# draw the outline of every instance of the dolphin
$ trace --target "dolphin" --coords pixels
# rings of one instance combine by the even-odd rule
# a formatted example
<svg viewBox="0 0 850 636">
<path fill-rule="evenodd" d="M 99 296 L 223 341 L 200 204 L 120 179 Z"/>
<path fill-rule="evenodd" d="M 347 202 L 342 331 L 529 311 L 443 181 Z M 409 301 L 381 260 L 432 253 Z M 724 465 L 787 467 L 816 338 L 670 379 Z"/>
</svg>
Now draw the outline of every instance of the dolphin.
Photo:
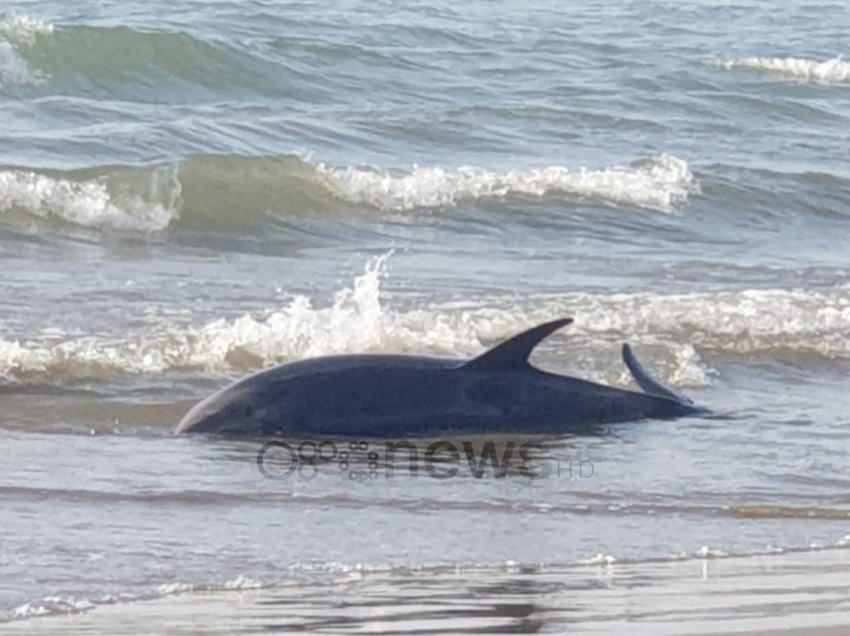
<svg viewBox="0 0 850 636">
<path fill-rule="evenodd" d="M 451 434 L 576 434 L 594 432 L 600 425 L 645 419 L 668 419 L 709 413 L 651 376 L 626 343 L 622 350 L 624 361 L 642 392 L 620 389 L 537 369 L 528 362 L 532 349 L 553 332 L 573 322 L 569 317 L 536 325 L 470 360 L 391 354 L 329 356 L 286 363 L 243 378 L 198 403 L 180 420 L 175 433 L 201 433 L 232 437 L 281 437 L 306 439 L 310 437 L 385 438 L 416 437 Z"/>
</svg>

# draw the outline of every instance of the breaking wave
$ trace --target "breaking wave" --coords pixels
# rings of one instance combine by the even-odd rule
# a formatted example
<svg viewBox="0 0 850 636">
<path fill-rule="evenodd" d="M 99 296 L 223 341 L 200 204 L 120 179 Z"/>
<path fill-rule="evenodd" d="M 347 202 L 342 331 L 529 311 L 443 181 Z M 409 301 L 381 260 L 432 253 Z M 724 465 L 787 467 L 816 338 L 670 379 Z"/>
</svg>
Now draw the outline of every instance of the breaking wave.
<svg viewBox="0 0 850 636">
<path fill-rule="evenodd" d="M 349 201 L 395 211 L 454 205 L 461 201 L 519 196 L 538 197 L 553 194 L 560 194 L 669 212 L 677 205 L 686 203 L 690 194 L 698 192 L 696 181 L 685 160 L 667 155 L 660 155 L 630 167 L 614 167 L 597 170 L 556 166 L 540 169 L 513 170 L 497 172 L 470 166 L 451 169 L 436 167 L 415 167 L 409 171 L 389 171 L 378 168 L 337 168 L 320 165 L 319 170 L 331 180 L 340 196 Z"/>
<path fill-rule="evenodd" d="M 399 212 L 455 205 L 465 201 L 513 197 L 539 197 L 558 194 L 589 199 L 603 203 L 634 206 L 668 212 L 687 201 L 689 194 L 698 191 L 698 186 L 685 161 L 666 155 L 639 163 L 635 168 L 575 169 L 555 166 L 538 170 L 489 171 L 482 168 L 415 168 L 410 171 L 331 166 L 294 155 L 251 157 L 232 155 L 195 155 L 183 161 L 152 166 L 106 166 L 67 171 L 20 168 L 0 168 L 0 213 L 15 212 L 95 228 L 159 232 L 183 218 L 187 224 L 206 226 L 252 222 L 268 214 L 285 217 L 335 213 L 343 215 L 353 207 Z"/>
<path fill-rule="evenodd" d="M 166 166 L 147 171 L 118 170 L 111 173 L 90 178 L 58 174 L 48 174 L 25 170 L 0 170 L 0 212 L 17 212 L 45 218 L 55 217 L 80 226 L 126 230 L 155 231 L 165 229 L 177 215 L 179 197 L 181 190 L 175 169 Z"/>
<path fill-rule="evenodd" d="M 37 69 L 32 69 L 25 58 L 25 53 L 36 44 L 37 40 L 48 35 L 53 32 L 53 25 L 49 23 L 22 15 L 13 14 L 0 18 L 0 88 L 11 85 L 35 85 L 43 83 L 47 78 L 45 74 Z"/>
<path fill-rule="evenodd" d="M 15 45 L 26 46 L 32 46 L 39 37 L 53 33 L 54 29 L 53 25 L 47 22 L 37 19 L 31 18 L 25 15 L 14 14 L 3 17 L 0 21 L 0 38 Z"/>
<path fill-rule="evenodd" d="M 223 375 L 264 367 L 277 362 L 320 355 L 362 352 L 410 352 L 464 356 L 475 355 L 504 337 L 540 322 L 567 315 L 576 318 L 569 330 L 569 345 L 556 338 L 544 347 L 565 347 L 591 377 L 624 384 L 628 378 L 618 359 L 617 347 L 625 339 L 642 346 L 668 383 L 681 386 L 709 385 L 711 372 L 697 351 L 719 354 L 798 354 L 850 359 L 850 286 L 840 286 L 828 292 L 791 291 L 776 289 L 666 295 L 645 293 L 612 295 L 577 293 L 537 297 L 524 308 L 520 305 L 505 306 L 503 301 L 483 299 L 404 310 L 395 307 L 381 294 L 381 281 L 386 272 L 387 256 L 372 260 L 351 287 L 340 290 L 330 305 L 316 308 L 308 296 L 294 295 L 286 306 L 257 315 L 218 319 L 197 325 L 165 321 L 132 336 L 70 336 L 56 330 L 26 341 L 0 339 L 0 375 L 12 380 L 48 375 L 75 378 L 121 374 L 200 370 Z"/>
<path fill-rule="evenodd" d="M 773 58 L 753 57 L 730 60 L 712 60 L 708 63 L 727 70 L 742 69 L 766 72 L 785 77 L 840 84 L 850 83 L 850 64 L 839 57 L 821 62 L 797 58 Z"/>
</svg>

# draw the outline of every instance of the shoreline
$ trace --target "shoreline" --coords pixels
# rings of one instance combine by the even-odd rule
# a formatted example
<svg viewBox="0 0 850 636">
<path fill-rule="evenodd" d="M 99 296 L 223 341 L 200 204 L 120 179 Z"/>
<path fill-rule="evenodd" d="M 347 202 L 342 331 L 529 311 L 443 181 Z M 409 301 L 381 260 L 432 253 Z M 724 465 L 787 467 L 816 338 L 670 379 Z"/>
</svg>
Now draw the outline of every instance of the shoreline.
<svg viewBox="0 0 850 636">
<path fill-rule="evenodd" d="M 33 617 L 0 624 L 0 635 L 27 632 L 43 634 L 193 634 L 275 632 L 320 633 L 523 633 L 618 634 L 665 636 L 682 635 L 833 636 L 850 633 L 850 550 L 829 551 L 638 564 L 611 563 L 550 569 L 464 572 L 355 572 L 329 580 L 292 581 L 298 585 L 245 590 L 182 593 L 151 600 L 102 605 L 80 614 Z"/>
</svg>

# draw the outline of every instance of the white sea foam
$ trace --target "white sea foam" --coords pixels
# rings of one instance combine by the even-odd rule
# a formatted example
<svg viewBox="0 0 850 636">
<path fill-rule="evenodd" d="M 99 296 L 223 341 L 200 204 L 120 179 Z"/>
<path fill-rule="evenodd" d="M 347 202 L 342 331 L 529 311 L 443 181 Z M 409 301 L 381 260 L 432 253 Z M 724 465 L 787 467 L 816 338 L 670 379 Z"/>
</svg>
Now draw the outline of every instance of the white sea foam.
<svg viewBox="0 0 850 636">
<path fill-rule="evenodd" d="M 549 192 L 560 192 L 599 200 L 670 211 L 699 188 L 685 161 L 663 155 L 634 168 L 610 168 L 596 171 L 555 167 L 538 170 L 516 170 L 500 173 L 471 168 L 417 168 L 405 175 L 392 176 L 384 170 L 328 166 L 302 157 L 274 164 L 280 170 L 271 183 L 267 175 L 257 179 L 256 162 L 265 162 L 260 158 L 209 157 L 199 155 L 177 165 L 96 167 L 68 172 L 15 168 L 0 169 L 0 213 L 13 211 L 90 227 L 145 231 L 162 231 L 177 219 L 186 201 L 186 215 L 232 216 L 233 199 L 220 200 L 208 194 L 220 190 L 223 169 L 241 194 L 238 205 L 244 206 L 246 215 L 257 209 L 265 210 L 276 201 L 301 197 L 306 173 L 314 196 L 331 204 L 333 196 L 357 203 L 364 203 L 389 211 L 454 204 L 462 200 L 512 195 L 541 196 Z M 257 200 L 243 194 L 248 192 L 263 192 Z"/>
<path fill-rule="evenodd" d="M 39 37 L 45 36 L 53 32 L 53 25 L 49 23 L 23 15 L 12 14 L 0 19 L 0 88 L 11 85 L 36 85 L 45 82 L 48 77 L 39 70 L 31 68 L 25 58 L 25 52 L 34 45 Z"/>
<path fill-rule="evenodd" d="M 173 582 L 175 583 L 162 584 L 157 587 L 157 594 L 161 596 L 169 596 L 194 591 L 197 587 L 191 583 L 181 582 Z"/>
<path fill-rule="evenodd" d="M 340 353 L 393 351 L 468 356 L 477 354 L 501 338 L 542 321 L 568 315 L 577 319 L 569 329 L 571 346 L 594 355 L 573 357 L 591 377 L 627 383 L 627 374 L 616 361 L 616 348 L 622 340 L 631 340 L 654 357 L 654 371 L 676 386 L 703 386 L 711 383 L 711 372 L 696 349 L 741 353 L 781 351 L 850 359 L 850 286 L 838 287 L 829 292 L 762 290 L 673 295 L 651 294 L 571 294 L 536 297 L 528 310 L 482 299 L 448 305 L 436 304 L 406 311 L 397 310 L 381 295 L 381 279 L 386 270 L 386 257 L 372 260 L 350 288 L 341 290 L 330 305 L 315 308 L 309 298 L 295 295 L 285 306 L 259 315 L 246 315 L 233 319 L 220 318 L 197 326 L 179 326 L 167 321 L 135 335 L 116 334 L 114 338 L 49 334 L 25 341 L 0 337 L 0 376 L 23 378 L 46 373 L 82 378 L 119 373 L 159 373 L 170 370 L 202 370 L 208 373 L 229 374 L 292 359 Z M 599 367 L 599 360 L 607 352 L 608 366 Z"/>
<path fill-rule="evenodd" d="M 708 63 L 727 70 L 736 69 L 743 69 L 767 72 L 782 76 L 831 83 L 850 83 L 850 63 L 844 62 L 841 56 L 821 62 L 797 58 L 773 58 L 753 57 L 730 60 L 709 60 Z"/>
<path fill-rule="evenodd" d="M 593 557 L 578 561 L 581 565 L 599 565 L 612 566 L 617 562 L 617 558 L 611 555 L 607 555 L 602 553 L 598 553 Z"/>
<path fill-rule="evenodd" d="M 50 23 L 45 21 L 20 14 L 11 14 L 3 17 L 0 21 L 0 38 L 11 43 L 22 46 L 31 46 L 35 44 L 37 37 L 52 34 L 54 30 L 54 26 Z"/>
<path fill-rule="evenodd" d="M 249 590 L 262 588 L 264 584 L 257 580 L 244 575 L 240 575 L 235 578 L 222 583 L 210 584 L 200 584 L 184 582 L 177 582 L 159 585 L 156 589 L 156 596 L 166 596 L 196 591 L 239 590 Z"/>
<path fill-rule="evenodd" d="M 184 582 L 176 582 L 159 585 L 152 592 L 112 594 L 105 594 L 89 599 L 79 599 L 72 597 L 49 596 L 38 601 L 25 603 L 14 608 L 7 613 L 6 620 L 20 620 L 34 617 L 65 614 L 75 614 L 89 611 L 100 605 L 109 605 L 125 602 L 136 602 L 191 592 L 232 591 L 261 589 L 265 585 L 257 580 L 240 574 L 236 578 L 220 583 L 199 584 Z"/>
<path fill-rule="evenodd" d="M 146 188 L 147 192 L 133 192 L 118 188 L 113 192 L 106 177 L 77 181 L 62 177 L 21 170 L 10 170 L 0 171 L 0 212 L 22 212 L 41 217 L 52 217 L 83 226 L 109 228 L 123 230 L 152 231 L 162 230 L 177 217 L 181 189 L 175 167 L 164 167 L 150 171 Z"/>
<path fill-rule="evenodd" d="M 72 597 L 66 597 L 52 596 L 43 598 L 41 601 L 23 604 L 11 610 L 8 615 L 10 619 L 16 620 L 38 616 L 80 613 L 93 609 L 96 606 L 89 600 L 79 600 Z"/>
<path fill-rule="evenodd" d="M 698 192 L 698 185 L 685 160 L 668 155 L 660 155 L 634 167 L 612 167 L 596 170 L 555 166 L 539 169 L 520 169 L 498 172 L 469 166 L 452 169 L 437 167 L 414 167 L 409 171 L 389 171 L 379 168 L 335 167 L 318 164 L 319 171 L 327 178 L 337 195 L 348 201 L 394 211 L 455 205 L 460 201 L 508 197 L 512 195 L 540 197 L 557 193 L 596 200 L 669 212 L 676 206 L 687 202 L 690 194 Z"/>
<path fill-rule="evenodd" d="M 37 71 L 32 70 L 14 47 L 10 43 L 6 42 L 0 41 L 0 87 L 16 84 L 26 84 L 35 85 L 44 81 L 44 76 Z"/>
</svg>

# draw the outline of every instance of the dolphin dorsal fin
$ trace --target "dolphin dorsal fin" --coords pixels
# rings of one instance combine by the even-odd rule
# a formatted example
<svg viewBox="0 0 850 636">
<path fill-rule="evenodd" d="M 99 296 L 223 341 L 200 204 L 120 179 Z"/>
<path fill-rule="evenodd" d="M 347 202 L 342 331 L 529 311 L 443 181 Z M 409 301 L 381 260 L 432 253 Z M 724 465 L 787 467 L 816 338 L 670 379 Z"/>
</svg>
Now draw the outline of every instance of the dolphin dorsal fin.
<svg viewBox="0 0 850 636">
<path fill-rule="evenodd" d="M 518 334 L 505 341 L 466 363 L 463 367 L 484 370 L 514 370 L 528 367 L 528 359 L 533 349 L 544 339 L 555 331 L 573 322 L 573 318 L 563 318 L 538 325 Z"/>
<path fill-rule="evenodd" d="M 675 391 L 660 381 L 652 377 L 646 369 L 635 356 L 630 346 L 625 342 L 622 347 L 622 355 L 624 362 L 631 373 L 636 382 L 645 393 L 659 397 L 671 399 L 681 403 L 692 405 L 694 404 L 691 399 Z"/>
</svg>

